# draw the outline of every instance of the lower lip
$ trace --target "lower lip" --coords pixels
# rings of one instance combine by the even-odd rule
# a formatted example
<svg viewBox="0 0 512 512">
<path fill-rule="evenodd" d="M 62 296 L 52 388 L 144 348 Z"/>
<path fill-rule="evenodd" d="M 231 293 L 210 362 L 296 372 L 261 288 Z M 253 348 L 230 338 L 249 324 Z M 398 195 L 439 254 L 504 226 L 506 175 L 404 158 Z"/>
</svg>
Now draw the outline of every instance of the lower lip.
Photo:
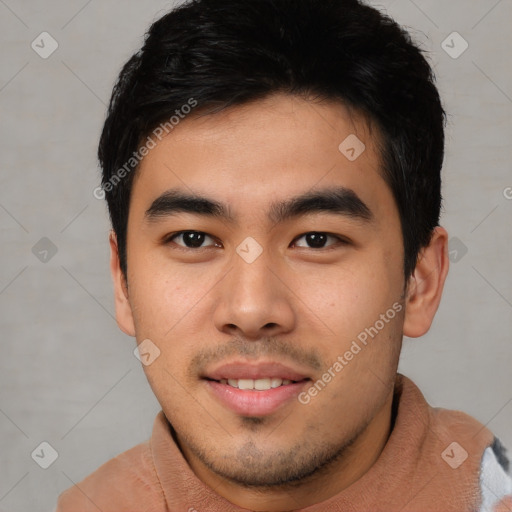
<svg viewBox="0 0 512 512">
<path fill-rule="evenodd" d="M 226 406 L 239 415 L 255 417 L 259 416 L 263 416 L 271 414 L 284 404 L 298 398 L 297 397 L 308 381 L 306 380 L 281 386 L 264 391 L 246 390 L 241 390 L 232 386 L 215 381 L 205 380 L 212 393 Z"/>
</svg>

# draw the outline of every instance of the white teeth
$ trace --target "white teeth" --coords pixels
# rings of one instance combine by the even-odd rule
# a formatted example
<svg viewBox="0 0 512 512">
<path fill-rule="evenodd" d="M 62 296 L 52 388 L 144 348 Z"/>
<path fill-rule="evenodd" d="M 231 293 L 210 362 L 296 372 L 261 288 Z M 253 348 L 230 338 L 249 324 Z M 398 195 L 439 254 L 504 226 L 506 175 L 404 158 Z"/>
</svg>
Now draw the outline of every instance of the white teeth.
<svg viewBox="0 0 512 512">
<path fill-rule="evenodd" d="M 271 387 L 274 388 L 281 386 L 283 382 L 283 380 L 278 378 L 272 378 L 271 383 Z"/>
<path fill-rule="evenodd" d="M 258 379 L 254 381 L 254 389 L 259 390 L 267 390 L 271 389 L 271 379 L 269 378 L 264 378 L 262 379 Z"/>
<path fill-rule="evenodd" d="M 239 379 L 238 382 L 238 388 L 244 390 L 249 390 L 254 389 L 254 380 L 250 379 Z"/>
<path fill-rule="evenodd" d="M 243 390 L 253 390 L 264 391 L 279 387 L 282 385 L 288 385 L 292 383 L 292 381 L 287 379 L 273 378 L 264 378 L 260 379 L 221 379 L 220 382 L 222 384 L 228 384 L 233 387 Z"/>
</svg>

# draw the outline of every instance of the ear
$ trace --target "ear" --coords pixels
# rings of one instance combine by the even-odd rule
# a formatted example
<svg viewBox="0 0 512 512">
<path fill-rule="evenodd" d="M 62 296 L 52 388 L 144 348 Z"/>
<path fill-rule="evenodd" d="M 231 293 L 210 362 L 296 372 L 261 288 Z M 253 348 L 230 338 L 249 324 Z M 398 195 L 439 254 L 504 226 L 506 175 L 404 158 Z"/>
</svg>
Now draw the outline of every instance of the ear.
<svg viewBox="0 0 512 512">
<path fill-rule="evenodd" d="M 135 338 L 135 330 L 132 312 L 128 297 L 128 289 L 126 279 L 120 268 L 119 254 L 116 234 L 112 229 L 109 236 L 111 252 L 110 263 L 110 268 L 114 286 L 114 296 L 115 302 L 116 320 L 119 327 L 124 333 Z"/>
<path fill-rule="evenodd" d="M 403 330 L 404 335 L 410 337 L 419 337 L 425 334 L 429 330 L 440 302 L 444 285 L 449 268 L 448 245 L 448 232 L 438 225 L 434 230 L 430 244 L 421 251 L 413 274 L 409 279 L 405 303 L 405 316 Z"/>
</svg>

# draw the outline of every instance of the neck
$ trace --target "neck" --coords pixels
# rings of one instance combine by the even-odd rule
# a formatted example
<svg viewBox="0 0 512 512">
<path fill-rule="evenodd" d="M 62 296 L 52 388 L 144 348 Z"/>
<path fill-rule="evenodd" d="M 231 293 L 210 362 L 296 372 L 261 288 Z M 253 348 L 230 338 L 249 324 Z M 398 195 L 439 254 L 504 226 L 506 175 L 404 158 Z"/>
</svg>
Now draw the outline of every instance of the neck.
<svg viewBox="0 0 512 512">
<path fill-rule="evenodd" d="M 240 507 L 257 512 L 286 512 L 320 503 L 338 494 L 358 480 L 371 468 L 382 452 L 390 434 L 393 398 L 393 391 L 391 391 L 384 404 L 370 422 L 338 457 L 327 466 L 305 480 L 286 487 L 257 489 L 242 487 L 218 475 L 205 466 L 182 445 L 182 449 L 188 462 L 196 476 L 223 498 Z"/>
</svg>

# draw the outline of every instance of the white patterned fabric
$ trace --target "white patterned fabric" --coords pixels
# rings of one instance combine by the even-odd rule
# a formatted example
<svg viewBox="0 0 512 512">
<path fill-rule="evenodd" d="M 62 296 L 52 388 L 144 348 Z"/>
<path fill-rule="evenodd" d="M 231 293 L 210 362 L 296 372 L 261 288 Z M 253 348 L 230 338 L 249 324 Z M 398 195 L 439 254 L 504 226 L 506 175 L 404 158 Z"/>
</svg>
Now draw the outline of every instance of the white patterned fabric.
<svg viewBox="0 0 512 512">
<path fill-rule="evenodd" d="M 494 512 L 503 498 L 512 496 L 512 476 L 505 471 L 505 469 L 499 461 L 492 447 L 488 447 L 484 452 L 482 459 L 480 477 L 480 484 L 482 496 L 482 503 L 479 512 Z"/>
</svg>

